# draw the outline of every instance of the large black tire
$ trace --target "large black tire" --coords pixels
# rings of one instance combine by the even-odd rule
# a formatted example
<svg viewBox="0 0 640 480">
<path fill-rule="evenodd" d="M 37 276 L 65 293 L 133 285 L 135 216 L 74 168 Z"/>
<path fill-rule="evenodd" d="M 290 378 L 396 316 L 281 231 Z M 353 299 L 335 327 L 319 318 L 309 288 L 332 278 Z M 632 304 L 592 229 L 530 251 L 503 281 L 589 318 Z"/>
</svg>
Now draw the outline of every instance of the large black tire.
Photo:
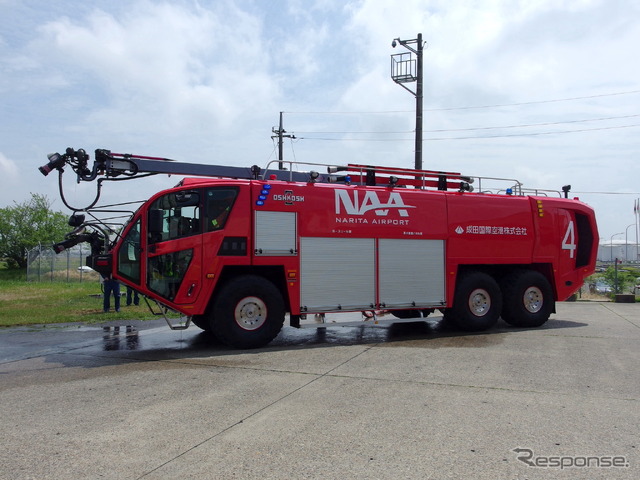
<svg viewBox="0 0 640 480">
<path fill-rule="evenodd" d="M 408 310 L 397 310 L 391 311 L 391 314 L 397 318 L 402 319 L 421 318 L 425 318 L 434 310 L 430 309 L 414 310 L 406 309 Z"/>
<path fill-rule="evenodd" d="M 539 272 L 528 270 L 519 270 L 504 278 L 502 282 L 503 301 L 502 318 L 511 325 L 517 327 L 539 327 L 545 323 L 554 309 L 554 299 L 552 287 L 546 277 Z"/>
<path fill-rule="evenodd" d="M 244 275 L 231 280 L 219 291 L 214 300 L 210 322 L 211 330 L 220 341 L 231 347 L 245 349 L 258 348 L 266 345 L 276 337 L 282 328 L 285 316 L 285 308 L 282 296 L 277 287 L 265 278 L 253 275 Z"/>
<path fill-rule="evenodd" d="M 211 332 L 211 327 L 209 319 L 206 315 L 195 315 L 191 317 L 191 322 L 199 328 L 207 332 Z"/>
<path fill-rule="evenodd" d="M 445 311 L 445 319 L 464 331 L 481 331 L 489 329 L 495 325 L 502 310 L 502 295 L 498 284 L 494 278 L 485 272 L 473 271 L 464 274 L 458 279 L 452 307 Z"/>
</svg>

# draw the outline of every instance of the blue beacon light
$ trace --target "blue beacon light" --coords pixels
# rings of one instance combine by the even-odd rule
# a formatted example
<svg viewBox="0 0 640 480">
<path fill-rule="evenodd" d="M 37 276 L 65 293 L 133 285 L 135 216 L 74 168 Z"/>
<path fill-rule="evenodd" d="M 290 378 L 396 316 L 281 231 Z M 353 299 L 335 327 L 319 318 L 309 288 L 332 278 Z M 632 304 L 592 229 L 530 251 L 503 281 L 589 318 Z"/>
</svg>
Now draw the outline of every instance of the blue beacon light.
<svg viewBox="0 0 640 480">
<path fill-rule="evenodd" d="M 263 185 L 263 186 L 257 201 L 256 200 L 256 205 L 259 206 L 264 206 L 270 192 L 271 186 L 272 185 L 267 184 L 265 185 Z"/>
</svg>

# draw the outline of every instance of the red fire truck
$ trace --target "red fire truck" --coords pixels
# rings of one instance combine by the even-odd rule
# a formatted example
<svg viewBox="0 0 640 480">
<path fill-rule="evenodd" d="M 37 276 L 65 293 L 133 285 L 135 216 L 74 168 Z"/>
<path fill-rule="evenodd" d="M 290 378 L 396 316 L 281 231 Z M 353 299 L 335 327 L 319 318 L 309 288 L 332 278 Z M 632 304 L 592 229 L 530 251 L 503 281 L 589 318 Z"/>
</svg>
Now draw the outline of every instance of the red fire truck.
<svg viewBox="0 0 640 480">
<path fill-rule="evenodd" d="M 88 266 L 114 276 L 166 310 L 178 312 L 187 318 L 177 329 L 193 323 L 232 347 L 247 348 L 265 346 L 279 333 L 287 316 L 291 325 L 298 328 L 308 316 L 336 312 L 389 311 L 399 318 L 423 317 L 436 310 L 462 330 L 476 331 L 490 328 L 501 318 L 516 327 L 537 327 L 546 322 L 558 302 L 572 296 L 595 269 L 598 233 L 593 209 L 576 199 L 568 199 L 569 186 L 563 188 L 565 194 L 525 190 L 519 182 L 506 179 L 506 187 L 495 191 L 488 186 L 503 180 L 464 176 L 458 173 L 358 165 L 328 166 L 328 173 L 199 165 L 96 149 L 93 169 L 84 150 L 68 149 L 65 154 L 52 154 L 42 170 L 44 174 L 70 166 L 82 181 L 98 180 L 97 198 L 88 208 L 75 208 L 69 224 L 77 228 L 55 247 L 57 252 L 86 240 L 93 246 Z M 102 182 L 159 173 L 190 175 L 174 187 L 154 195 L 139 207 L 113 240 L 107 227 L 99 223 L 95 211 Z"/>
</svg>

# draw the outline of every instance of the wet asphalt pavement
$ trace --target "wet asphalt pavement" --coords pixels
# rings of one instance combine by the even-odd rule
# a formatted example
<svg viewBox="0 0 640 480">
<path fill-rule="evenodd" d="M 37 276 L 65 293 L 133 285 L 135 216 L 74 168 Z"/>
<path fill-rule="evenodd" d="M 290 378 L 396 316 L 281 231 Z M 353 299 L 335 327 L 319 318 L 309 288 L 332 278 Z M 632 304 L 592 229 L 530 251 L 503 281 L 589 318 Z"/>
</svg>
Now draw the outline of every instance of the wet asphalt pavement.
<svg viewBox="0 0 640 480">
<path fill-rule="evenodd" d="M 429 321 L 374 325 L 371 321 L 350 325 L 297 330 L 287 327 L 271 345 L 260 350 L 236 351 L 215 343 L 196 327 L 172 332 L 164 322 L 114 322 L 96 326 L 64 325 L 0 330 L 0 439 L 0 479 L 94 479 L 256 478 L 265 479 L 329 478 L 396 479 L 536 479 L 541 478 L 640 479 L 640 305 L 578 302 L 558 304 L 558 311 L 542 329 L 516 330 L 501 322 L 490 332 L 471 334 L 456 332 L 430 316 Z"/>
</svg>

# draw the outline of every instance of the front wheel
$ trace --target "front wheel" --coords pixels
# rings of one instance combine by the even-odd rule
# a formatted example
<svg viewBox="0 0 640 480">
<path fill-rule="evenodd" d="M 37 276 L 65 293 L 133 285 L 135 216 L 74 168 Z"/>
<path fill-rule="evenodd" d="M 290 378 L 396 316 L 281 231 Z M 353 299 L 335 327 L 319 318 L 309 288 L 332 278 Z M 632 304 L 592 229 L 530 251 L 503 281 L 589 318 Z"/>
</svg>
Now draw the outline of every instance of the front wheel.
<svg viewBox="0 0 640 480">
<path fill-rule="evenodd" d="M 548 319 L 553 310 L 554 302 L 552 287 L 546 277 L 539 272 L 535 271 L 522 270 L 513 273 L 505 278 L 502 284 L 504 303 L 501 317 L 512 326 L 521 327 L 537 327 L 543 325 Z"/>
<path fill-rule="evenodd" d="M 445 319 L 464 331 L 480 331 L 488 329 L 495 325 L 502 309 L 502 296 L 499 286 L 493 277 L 483 272 L 477 271 L 464 274 L 458 279 L 452 307 L 446 310 Z"/>
<path fill-rule="evenodd" d="M 284 322 L 285 312 L 284 302 L 281 293 L 274 284 L 262 277 L 251 275 L 245 275 L 230 280 L 218 293 L 214 301 L 212 316 L 210 320 L 211 330 L 222 342 L 232 347 L 245 349 L 262 347 L 266 345 L 276 337 L 282 328 Z"/>
<path fill-rule="evenodd" d="M 202 315 L 195 315 L 191 317 L 191 322 L 199 328 L 207 332 L 211 332 L 211 328 L 209 320 L 206 316 Z"/>
</svg>

